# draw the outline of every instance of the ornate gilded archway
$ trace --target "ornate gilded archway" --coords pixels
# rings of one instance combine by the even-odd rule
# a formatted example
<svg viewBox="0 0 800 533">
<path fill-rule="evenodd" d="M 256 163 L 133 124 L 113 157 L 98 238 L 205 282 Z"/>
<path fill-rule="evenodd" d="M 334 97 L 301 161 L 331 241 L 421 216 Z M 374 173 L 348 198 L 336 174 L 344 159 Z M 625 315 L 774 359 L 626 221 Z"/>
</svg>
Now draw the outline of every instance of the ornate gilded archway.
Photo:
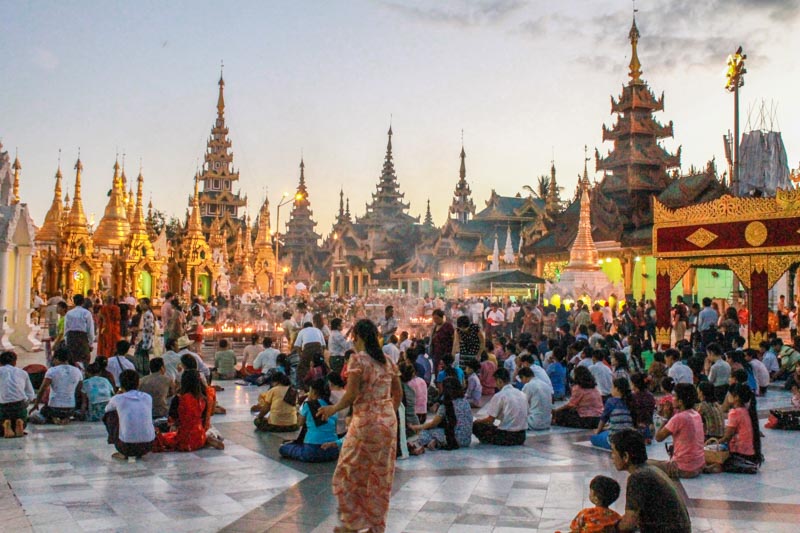
<svg viewBox="0 0 800 533">
<path fill-rule="evenodd" d="M 757 346 L 767 335 L 768 291 L 793 264 L 800 262 L 800 190 L 783 191 L 779 189 L 775 198 L 739 198 L 726 195 L 714 201 L 672 210 L 654 198 L 653 250 L 657 261 L 656 299 L 657 311 L 657 343 L 669 345 L 671 332 L 670 314 L 671 306 L 671 290 L 681 279 L 690 267 L 701 266 L 727 267 L 734 273 L 749 293 L 750 345 Z"/>
</svg>

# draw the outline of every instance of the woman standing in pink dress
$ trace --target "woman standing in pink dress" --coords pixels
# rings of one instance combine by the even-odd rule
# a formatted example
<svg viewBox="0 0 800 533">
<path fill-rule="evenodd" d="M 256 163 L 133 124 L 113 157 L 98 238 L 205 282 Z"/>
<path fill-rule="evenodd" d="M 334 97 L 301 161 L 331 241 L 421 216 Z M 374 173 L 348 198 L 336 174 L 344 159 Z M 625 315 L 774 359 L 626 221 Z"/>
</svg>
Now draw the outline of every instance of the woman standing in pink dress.
<svg viewBox="0 0 800 533">
<path fill-rule="evenodd" d="M 379 344 L 377 326 L 364 318 L 353 327 L 356 352 L 349 360 L 346 392 L 336 405 L 322 407 L 318 410 L 324 419 L 352 405 L 353 411 L 352 419 L 340 453 L 332 484 L 334 494 L 338 500 L 341 525 L 334 530 L 342 533 L 367 529 L 371 532 L 379 533 L 385 531 L 394 474 L 396 455 L 397 421 L 396 412 L 402 397 L 402 391 L 397 368 L 393 362 L 385 357 Z"/>
</svg>

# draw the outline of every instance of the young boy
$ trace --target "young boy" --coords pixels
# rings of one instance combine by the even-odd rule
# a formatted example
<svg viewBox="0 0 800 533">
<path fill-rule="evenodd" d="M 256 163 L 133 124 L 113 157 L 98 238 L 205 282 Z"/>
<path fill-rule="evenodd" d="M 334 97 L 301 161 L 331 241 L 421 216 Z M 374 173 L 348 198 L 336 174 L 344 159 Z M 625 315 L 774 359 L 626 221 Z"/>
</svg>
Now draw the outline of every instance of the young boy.
<svg viewBox="0 0 800 533">
<path fill-rule="evenodd" d="M 465 396 L 471 407 L 481 407 L 482 387 L 479 377 L 481 366 L 477 360 L 469 360 L 465 366 L 467 384 Z"/>
<path fill-rule="evenodd" d="M 608 507 L 618 499 L 620 492 L 620 487 L 617 481 L 609 477 L 598 475 L 591 480 L 590 487 L 590 500 L 596 507 L 586 508 L 579 512 L 570 524 L 570 533 L 611 533 L 617 531 L 616 526 L 622 517 Z"/>
</svg>

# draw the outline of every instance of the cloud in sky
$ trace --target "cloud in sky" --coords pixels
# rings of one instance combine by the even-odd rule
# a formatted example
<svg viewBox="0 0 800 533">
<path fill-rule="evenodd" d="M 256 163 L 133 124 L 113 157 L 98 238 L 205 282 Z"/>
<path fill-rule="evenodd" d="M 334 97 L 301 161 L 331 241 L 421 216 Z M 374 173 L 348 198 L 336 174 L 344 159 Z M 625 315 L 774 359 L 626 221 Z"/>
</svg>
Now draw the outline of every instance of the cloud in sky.
<svg viewBox="0 0 800 533">
<path fill-rule="evenodd" d="M 467 27 L 491 25 L 501 23 L 526 6 L 526 2 L 522 0 L 457 0 L 449 2 L 438 2 L 433 5 L 429 2 L 418 1 L 401 3 L 393 1 L 383 2 L 386 7 L 403 15 L 410 19 L 427 23 L 461 27 Z"/>
</svg>

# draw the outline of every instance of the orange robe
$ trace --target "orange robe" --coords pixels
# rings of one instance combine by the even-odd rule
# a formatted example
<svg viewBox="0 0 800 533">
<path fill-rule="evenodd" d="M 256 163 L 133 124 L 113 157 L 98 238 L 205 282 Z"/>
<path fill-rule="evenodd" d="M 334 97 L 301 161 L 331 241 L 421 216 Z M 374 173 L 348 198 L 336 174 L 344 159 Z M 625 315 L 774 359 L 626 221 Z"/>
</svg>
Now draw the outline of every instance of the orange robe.
<svg viewBox="0 0 800 533">
<path fill-rule="evenodd" d="M 121 338 L 121 324 L 120 309 L 117 305 L 111 304 L 106 304 L 101 307 L 99 314 L 100 330 L 98 337 L 97 354 L 110 357 L 116 354 L 116 344 Z"/>
<path fill-rule="evenodd" d="M 213 404 L 206 410 L 207 402 L 204 398 L 197 398 L 191 394 L 186 393 L 179 395 L 178 410 L 177 431 L 157 434 L 154 451 L 192 451 L 203 448 L 206 443 L 206 425 L 210 419 L 209 411 L 213 412 Z"/>
</svg>

